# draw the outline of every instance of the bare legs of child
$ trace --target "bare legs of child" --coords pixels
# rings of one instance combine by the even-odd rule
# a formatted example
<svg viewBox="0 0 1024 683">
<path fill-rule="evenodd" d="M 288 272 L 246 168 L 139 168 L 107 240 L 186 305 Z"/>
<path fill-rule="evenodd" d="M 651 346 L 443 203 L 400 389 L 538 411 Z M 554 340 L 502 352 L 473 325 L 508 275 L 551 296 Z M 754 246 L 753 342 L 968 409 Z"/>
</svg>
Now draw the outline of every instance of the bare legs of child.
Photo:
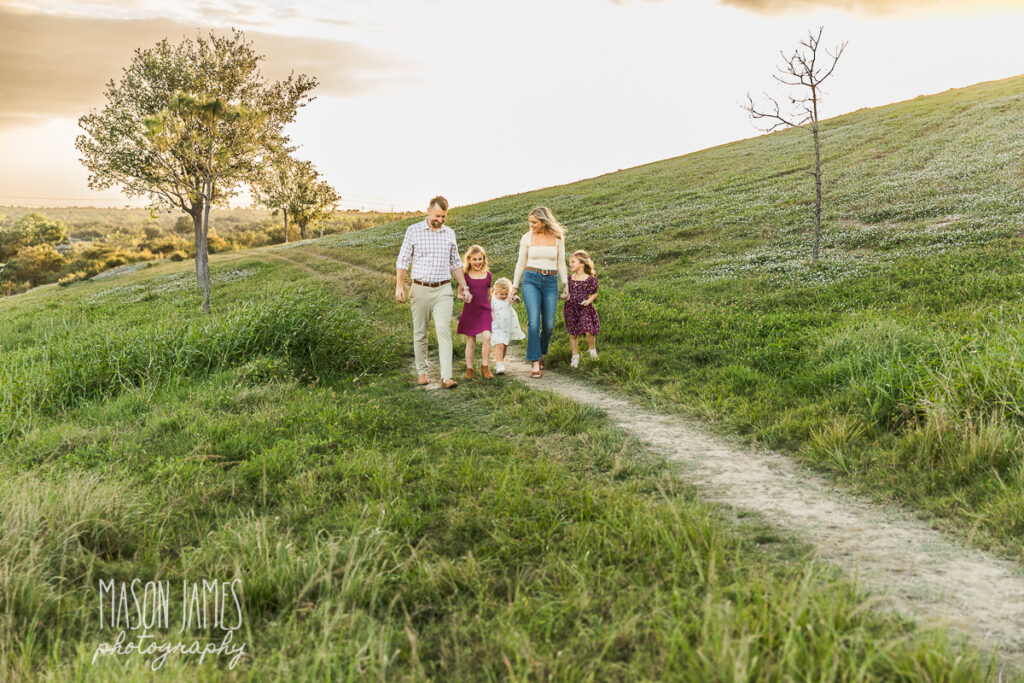
<svg viewBox="0 0 1024 683">
<path fill-rule="evenodd" d="M 495 354 L 495 374 L 501 375 L 505 373 L 504 363 L 505 353 L 507 348 L 505 344 L 497 344 L 493 347 Z"/>
<path fill-rule="evenodd" d="M 570 367 L 577 368 L 580 360 L 578 339 L 580 335 L 570 335 L 570 342 L 571 358 Z M 589 333 L 585 333 L 589 349 L 589 355 L 593 358 L 597 359 L 596 342 L 596 335 Z"/>
<path fill-rule="evenodd" d="M 481 355 L 482 357 L 482 375 L 485 379 L 489 379 L 493 377 L 490 371 L 489 364 L 491 331 L 485 331 L 480 334 L 482 341 Z M 466 368 L 466 379 L 472 378 L 474 373 L 473 366 L 473 362 L 475 347 L 475 336 L 466 336 L 466 346 L 465 350 Z"/>
</svg>

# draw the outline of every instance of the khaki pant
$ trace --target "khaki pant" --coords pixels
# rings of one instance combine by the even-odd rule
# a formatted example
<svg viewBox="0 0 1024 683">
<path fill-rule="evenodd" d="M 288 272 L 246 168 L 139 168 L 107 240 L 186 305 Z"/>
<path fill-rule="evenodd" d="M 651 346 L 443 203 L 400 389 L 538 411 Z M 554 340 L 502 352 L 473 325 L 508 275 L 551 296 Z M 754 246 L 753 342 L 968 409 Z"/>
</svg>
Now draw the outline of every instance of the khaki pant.
<svg viewBox="0 0 1024 683">
<path fill-rule="evenodd" d="M 438 346 L 441 379 L 452 378 L 452 364 L 453 348 L 451 330 L 451 322 L 454 304 L 454 296 L 450 284 L 434 287 L 427 287 L 413 283 L 411 287 L 409 300 L 413 319 L 413 338 L 415 361 L 417 374 L 426 374 L 428 370 L 427 358 L 428 354 L 428 344 L 429 318 L 433 316 Z"/>
</svg>

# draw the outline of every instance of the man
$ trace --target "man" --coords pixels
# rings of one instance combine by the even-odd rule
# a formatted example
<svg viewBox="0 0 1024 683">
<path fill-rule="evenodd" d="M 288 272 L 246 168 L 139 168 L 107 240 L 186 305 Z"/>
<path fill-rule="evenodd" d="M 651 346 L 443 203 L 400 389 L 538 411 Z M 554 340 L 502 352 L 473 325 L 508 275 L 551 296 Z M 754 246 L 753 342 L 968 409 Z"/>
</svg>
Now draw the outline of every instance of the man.
<svg viewBox="0 0 1024 683">
<path fill-rule="evenodd" d="M 472 299 L 464 276 L 454 231 L 444 224 L 448 209 L 448 201 L 441 195 L 430 200 L 426 219 L 408 227 L 396 262 L 396 283 L 395 299 L 400 304 L 405 302 L 404 278 L 411 265 L 410 276 L 412 280 L 409 297 L 413 320 L 413 339 L 418 385 L 427 385 L 427 343 L 429 319 L 433 316 L 437 339 L 442 386 L 448 390 L 458 385 L 452 378 L 452 364 L 453 350 L 451 332 L 451 320 L 454 302 L 450 282 L 454 278 L 459 284 L 459 299 L 468 303 Z"/>
</svg>

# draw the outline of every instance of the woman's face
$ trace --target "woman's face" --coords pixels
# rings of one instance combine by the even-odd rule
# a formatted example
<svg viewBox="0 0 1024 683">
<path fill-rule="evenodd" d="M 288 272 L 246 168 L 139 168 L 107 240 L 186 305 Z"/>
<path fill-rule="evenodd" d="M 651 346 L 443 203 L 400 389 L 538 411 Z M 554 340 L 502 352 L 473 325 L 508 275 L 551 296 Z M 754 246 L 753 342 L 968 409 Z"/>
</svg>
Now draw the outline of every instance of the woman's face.
<svg viewBox="0 0 1024 683">
<path fill-rule="evenodd" d="M 543 225 L 542 221 L 535 216 L 531 214 L 528 218 L 530 229 L 534 231 L 537 231 L 541 229 Z"/>
<path fill-rule="evenodd" d="M 475 271 L 481 270 L 483 268 L 484 260 L 484 256 L 479 253 L 473 253 L 468 259 L 471 269 Z"/>
</svg>

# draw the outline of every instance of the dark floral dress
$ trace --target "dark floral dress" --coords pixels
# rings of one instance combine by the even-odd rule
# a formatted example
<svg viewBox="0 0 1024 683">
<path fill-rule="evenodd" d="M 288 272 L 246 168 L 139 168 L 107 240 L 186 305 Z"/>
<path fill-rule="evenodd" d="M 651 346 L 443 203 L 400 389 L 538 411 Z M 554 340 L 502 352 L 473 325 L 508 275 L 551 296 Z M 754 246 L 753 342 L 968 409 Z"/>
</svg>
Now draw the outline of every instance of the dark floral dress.
<svg viewBox="0 0 1024 683">
<path fill-rule="evenodd" d="M 570 277 L 568 281 L 569 291 L 569 299 L 565 302 L 563 311 L 566 328 L 569 334 L 576 335 L 590 333 L 595 335 L 599 333 L 600 326 L 598 314 L 593 304 L 586 306 L 580 305 L 583 301 L 598 291 L 598 283 L 595 277 L 590 276 L 583 280 L 576 280 Z"/>
</svg>

